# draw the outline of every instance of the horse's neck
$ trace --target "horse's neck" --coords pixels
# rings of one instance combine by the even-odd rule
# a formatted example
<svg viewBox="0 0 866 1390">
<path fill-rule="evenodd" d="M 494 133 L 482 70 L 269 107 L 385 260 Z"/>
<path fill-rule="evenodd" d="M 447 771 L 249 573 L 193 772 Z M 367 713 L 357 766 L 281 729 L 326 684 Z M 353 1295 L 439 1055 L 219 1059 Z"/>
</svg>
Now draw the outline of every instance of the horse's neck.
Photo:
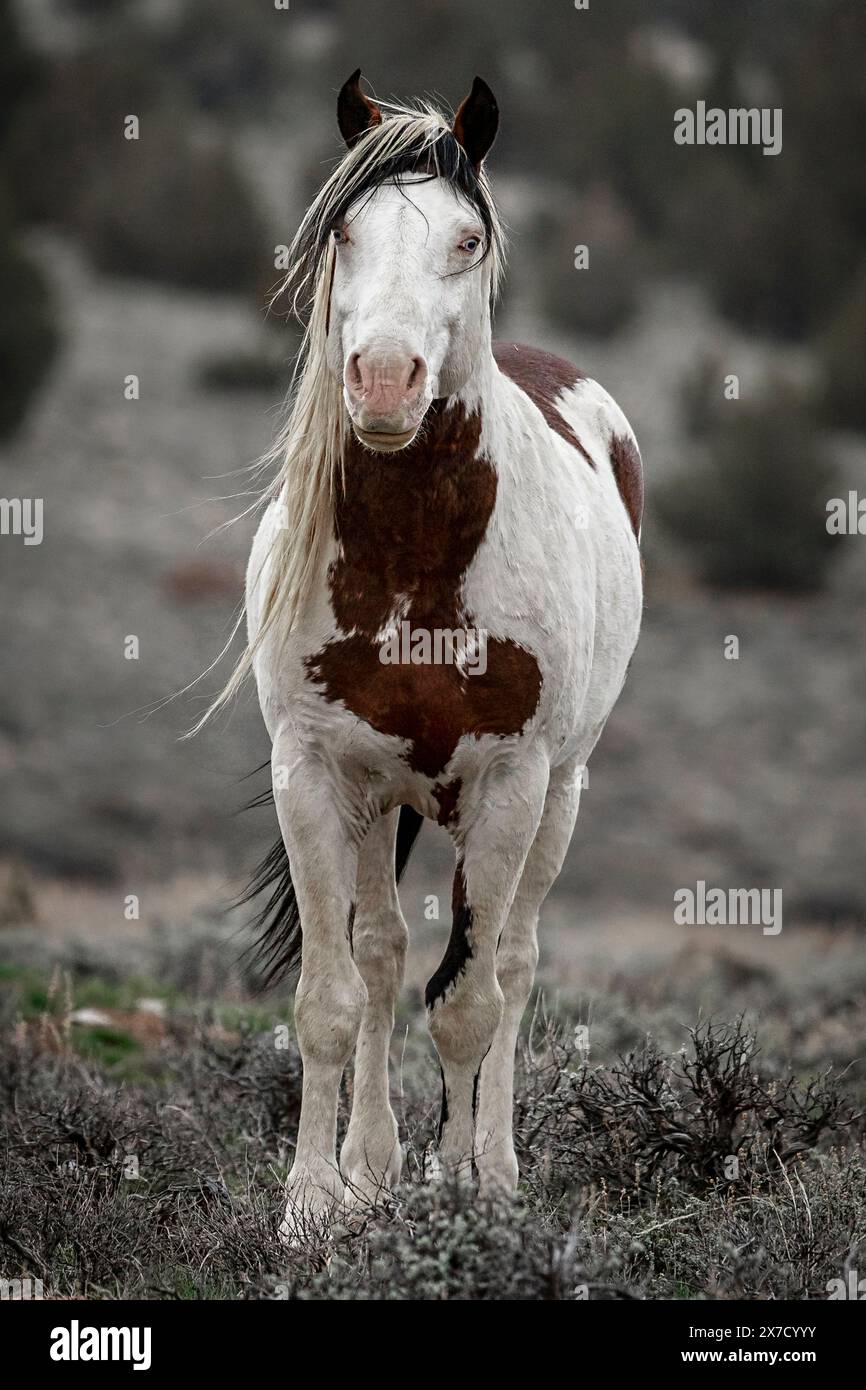
<svg viewBox="0 0 866 1390">
<path fill-rule="evenodd" d="M 487 516 L 495 498 L 496 472 L 493 460 L 483 457 L 482 429 L 494 407 L 495 379 L 500 376 L 491 352 L 481 354 L 471 377 L 458 394 L 433 401 L 415 440 L 407 447 L 393 454 L 371 452 L 349 431 L 344 454 L 344 487 L 336 508 L 337 530 L 344 542 L 360 528 L 397 542 L 415 526 L 438 529 L 441 518 L 455 531 L 455 541 L 466 526 L 474 529 L 480 510 Z"/>
<path fill-rule="evenodd" d="M 344 624 L 376 630 L 393 615 L 395 601 L 403 599 L 416 610 L 428 603 L 456 611 L 459 583 L 481 543 L 496 502 L 498 473 L 480 447 L 485 400 L 483 391 L 433 402 L 418 438 L 397 454 L 372 454 L 353 437 L 347 445 L 345 460 L 345 489 L 337 505 L 335 518 L 340 550 L 332 575 L 332 592 L 341 609 Z"/>
</svg>

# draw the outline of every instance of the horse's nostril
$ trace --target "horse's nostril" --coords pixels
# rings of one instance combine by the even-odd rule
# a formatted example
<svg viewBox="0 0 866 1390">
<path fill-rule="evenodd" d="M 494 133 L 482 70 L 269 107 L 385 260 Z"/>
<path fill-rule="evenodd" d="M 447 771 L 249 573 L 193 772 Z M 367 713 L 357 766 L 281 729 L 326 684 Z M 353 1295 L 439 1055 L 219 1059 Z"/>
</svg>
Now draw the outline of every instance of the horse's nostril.
<svg viewBox="0 0 866 1390">
<path fill-rule="evenodd" d="M 360 366 L 360 353 L 356 351 L 350 355 L 347 363 L 346 372 L 346 379 L 350 392 L 354 395 L 358 395 L 363 388 L 363 378 Z"/>
<path fill-rule="evenodd" d="M 407 385 L 407 390 L 419 390 L 423 385 L 426 379 L 427 371 L 426 363 L 423 357 L 413 356 L 409 379 Z"/>
</svg>

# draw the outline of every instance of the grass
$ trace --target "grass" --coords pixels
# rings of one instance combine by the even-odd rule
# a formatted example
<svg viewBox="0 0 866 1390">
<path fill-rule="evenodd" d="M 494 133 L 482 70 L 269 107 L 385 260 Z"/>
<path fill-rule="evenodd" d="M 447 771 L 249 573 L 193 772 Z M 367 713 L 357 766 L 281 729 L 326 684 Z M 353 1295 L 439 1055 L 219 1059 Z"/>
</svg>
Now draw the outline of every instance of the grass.
<svg viewBox="0 0 866 1390">
<path fill-rule="evenodd" d="M 492 1205 L 479 1202 L 465 1188 L 422 1181 L 425 1158 L 435 1140 L 438 1105 L 435 1061 L 421 1043 L 395 1043 L 398 1114 L 406 1152 L 405 1181 L 373 1216 L 287 1254 L 276 1237 L 299 1112 L 301 1069 L 295 1046 L 276 1048 L 273 1025 L 290 1017 L 285 1002 L 181 994 L 171 977 L 113 984 L 109 973 L 42 972 L 32 964 L 5 968 L 0 1097 L 0 1268 L 6 1278 L 26 1274 L 43 1279 L 47 1295 L 85 1298 L 491 1300 L 822 1298 L 866 1244 L 866 1183 L 861 1118 L 845 1078 L 774 1051 L 765 1058 L 742 1018 L 681 1028 L 677 1049 L 645 1037 L 620 1055 L 591 1064 L 574 1053 L 572 1024 L 538 1010 L 520 1052 L 515 1117 L 522 1181 L 517 1199 Z M 135 996 L 140 984 L 149 998 L 171 998 L 159 1036 L 137 1038 Z M 128 1024 L 80 1026 L 70 1020 L 84 1002 L 116 1010 Z M 352 1078 L 346 1075 L 340 1107 L 341 1133 L 347 1120 Z M 32 1007 L 40 988 L 46 1004 L 38 1015 Z"/>
</svg>

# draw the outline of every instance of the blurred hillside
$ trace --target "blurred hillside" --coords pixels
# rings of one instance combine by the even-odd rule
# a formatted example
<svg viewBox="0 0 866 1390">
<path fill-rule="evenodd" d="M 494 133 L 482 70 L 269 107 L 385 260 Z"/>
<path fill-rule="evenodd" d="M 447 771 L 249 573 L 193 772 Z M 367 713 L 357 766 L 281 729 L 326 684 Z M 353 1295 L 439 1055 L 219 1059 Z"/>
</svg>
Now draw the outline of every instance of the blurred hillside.
<svg viewBox="0 0 866 1390">
<path fill-rule="evenodd" d="M 25 381 L 0 373 L 0 420 L 10 420 L 0 459 L 3 495 L 45 498 L 45 541 L 31 548 L 4 536 L 0 556 L 7 602 L 0 728 L 4 852 L 40 873 L 117 882 L 196 869 L 237 873 L 272 830 L 268 818 L 232 819 L 248 792 L 237 781 L 268 755 L 252 694 L 216 729 L 191 744 L 177 742 L 219 677 L 143 721 L 135 712 L 181 689 L 218 655 L 240 595 L 250 522 L 205 539 L 245 505 L 242 473 L 268 443 L 298 337 L 294 328 L 261 307 L 276 278 L 273 247 L 286 241 L 338 149 L 333 110 L 339 84 L 360 63 L 381 96 L 439 92 L 455 106 L 478 70 L 497 90 L 504 121 L 489 169 L 512 231 L 511 263 L 498 332 L 563 351 L 609 389 L 632 419 L 648 469 L 646 626 L 625 694 L 600 745 L 562 887 L 578 915 L 599 905 L 666 911 L 674 885 L 704 880 L 781 885 L 789 912 L 818 921 L 859 922 L 866 914 L 862 861 L 866 551 L 859 536 L 826 538 L 824 502 L 864 485 L 866 409 L 866 197 L 864 190 L 866 11 L 854 0 L 785 0 L 750 0 L 729 11 L 708 0 L 665 0 L 592 6 L 461 5 L 445 0 L 410 6 L 293 1 L 290 11 L 223 1 L 0 0 L 8 94 L 0 123 L 0 282 L 23 255 L 26 303 L 0 295 L 0 360 L 33 362 Z M 673 111 L 696 102 L 782 106 L 785 146 L 775 159 L 754 148 L 682 148 L 673 142 Z M 442 845 L 430 829 L 416 874 L 443 879 Z M 729 372 L 740 377 L 740 406 L 721 395 Z M 575 245 L 590 246 L 590 270 L 574 270 Z M 724 660 L 727 635 L 740 636 L 740 660 Z M 139 117 L 140 139 L 123 138 L 128 115 Z M 139 377 L 140 399 L 124 398 L 128 375 Z M 139 637 L 139 659 L 124 659 L 127 636 Z"/>
</svg>

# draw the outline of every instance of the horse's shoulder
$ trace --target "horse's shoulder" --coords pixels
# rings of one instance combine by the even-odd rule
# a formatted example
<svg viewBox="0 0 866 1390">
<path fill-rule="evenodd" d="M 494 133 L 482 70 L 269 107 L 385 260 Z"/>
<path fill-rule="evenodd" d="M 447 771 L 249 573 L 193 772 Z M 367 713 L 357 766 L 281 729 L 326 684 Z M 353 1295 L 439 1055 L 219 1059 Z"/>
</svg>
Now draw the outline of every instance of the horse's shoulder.
<svg viewBox="0 0 866 1390">
<path fill-rule="evenodd" d="M 644 503 L 644 481 L 642 460 L 636 436 L 622 408 L 599 383 L 589 378 L 584 378 L 572 411 L 570 403 L 562 402 L 560 406 L 568 418 L 579 420 L 581 428 L 592 428 L 589 435 L 590 447 L 596 455 L 606 453 L 615 482 L 635 535 L 639 540 Z"/>
<path fill-rule="evenodd" d="M 586 374 L 568 360 L 548 351 L 532 346 L 507 340 L 501 340 L 493 342 L 493 354 L 500 369 L 533 398 L 539 395 L 551 398 L 586 378 Z"/>
<path fill-rule="evenodd" d="M 529 397 L 542 413 L 549 427 L 563 438 L 582 455 L 591 467 L 596 467 L 592 459 L 572 427 L 565 419 L 558 408 L 558 402 L 563 393 L 585 379 L 586 375 L 566 359 L 541 349 L 509 341 L 495 341 L 493 345 L 493 354 L 499 369 L 517 385 Z"/>
<path fill-rule="evenodd" d="M 622 410 L 602 386 L 566 359 L 542 349 L 509 341 L 498 341 L 493 344 L 493 353 L 499 369 L 524 391 L 541 411 L 548 425 L 576 449 L 593 468 L 597 468 L 593 453 L 606 450 L 615 481 L 635 534 L 639 535 L 644 499 L 643 470 L 636 438 Z M 568 392 L 580 387 L 576 397 L 569 398 Z"/>
</svg>

